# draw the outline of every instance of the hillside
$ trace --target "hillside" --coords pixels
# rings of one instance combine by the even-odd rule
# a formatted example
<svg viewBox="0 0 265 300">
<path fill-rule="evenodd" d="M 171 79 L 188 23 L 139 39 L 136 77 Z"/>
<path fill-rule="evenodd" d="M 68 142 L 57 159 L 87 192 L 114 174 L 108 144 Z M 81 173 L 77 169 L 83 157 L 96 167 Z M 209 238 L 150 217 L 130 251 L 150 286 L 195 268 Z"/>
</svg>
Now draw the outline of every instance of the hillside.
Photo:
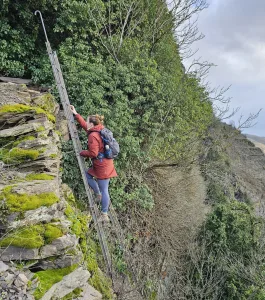
<svg viewBox="0 0 265 300">
<path fill-rule="evenodd" d="M 249 134 L 245 134 L 247 138 L 262 144 L 265 144 L 265 137 L 262 137 L 254 135 Z"/>
</svg>

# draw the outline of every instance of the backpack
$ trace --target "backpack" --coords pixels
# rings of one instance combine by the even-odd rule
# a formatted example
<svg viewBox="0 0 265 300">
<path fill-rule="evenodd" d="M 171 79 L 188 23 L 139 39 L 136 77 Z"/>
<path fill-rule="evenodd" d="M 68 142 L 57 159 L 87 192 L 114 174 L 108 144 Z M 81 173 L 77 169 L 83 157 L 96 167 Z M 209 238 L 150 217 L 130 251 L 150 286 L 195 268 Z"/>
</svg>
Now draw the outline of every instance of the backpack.
<svg viewBox="0 0 265 300">
<path fill-rule="evenodd" d="M 118 143 L 114 137 L 113 138 L 113 133 L 108 129 L 107 128 L 103 128 L 101 131 L 97 131 L 100 135 L 104 144 L 104 153 L 99 152 L 98 159 L 102 159 L 103 157 L 109 159 L 116 159 L 120 151 L 120 148 Z"/>
</svg>

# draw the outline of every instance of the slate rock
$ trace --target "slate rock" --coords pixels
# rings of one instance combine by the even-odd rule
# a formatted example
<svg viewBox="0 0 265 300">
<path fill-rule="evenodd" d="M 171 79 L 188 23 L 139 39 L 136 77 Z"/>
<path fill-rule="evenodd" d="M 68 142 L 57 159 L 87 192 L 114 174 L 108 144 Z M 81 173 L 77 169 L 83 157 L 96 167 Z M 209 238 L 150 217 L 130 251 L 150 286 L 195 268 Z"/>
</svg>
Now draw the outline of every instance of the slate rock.
<svg viewBox="0 0 265 300">
<path fill-rule="evenodd" d="M 5 262 L 5 261 L 18 260 L 30 260 L 39 258 L 39 250 L 37 249 L 31 249 L 21 248 L 13 246 L 11 246 L 4 248 L 0 248 L 0 259 Z"/>
<path fill-rule="evenodd" d="M 71 273 L 63 277 L 63 279 L 59 282 L 53 285 L 45 294 L 41 299 L 41 300 L 60 299 L 70 293 L 75 289 L 79 287 L 81 288 L 86 285 L 87 282 L 90 277 L 90 273 L 86 270 L 80 267 Z"/>
<path fill-rule="evenodd" d="M 8 270 L 9 268 L 8 264 L 7 266 L 3 261 L 0 261 L 0 273 L 2 273 Z"/>
</svg>

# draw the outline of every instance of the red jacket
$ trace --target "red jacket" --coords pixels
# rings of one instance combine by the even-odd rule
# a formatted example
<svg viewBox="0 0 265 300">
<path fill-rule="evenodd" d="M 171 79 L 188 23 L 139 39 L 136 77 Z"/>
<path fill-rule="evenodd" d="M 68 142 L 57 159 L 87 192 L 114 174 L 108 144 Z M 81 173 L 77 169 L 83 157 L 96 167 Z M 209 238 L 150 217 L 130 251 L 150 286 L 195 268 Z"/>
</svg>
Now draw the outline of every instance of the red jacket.
<svg viewBox="0 0 265 300">
<path fill-rule="evenodd" d="M 88 150 L 84 150 L 80 152 L 80 155 L 84 157 L 88 157 L 92 159 L 93 166 L 88 171 L 88 173 L 95 177 L 99 179 L 105 179 L 118 176 L 114 167 L 113 159 L 108 159 L 104 158 L 99 160 L 97 157 L 99 152 L 104 153 L 104 145 L 101 137 L 99 131 L 105 127 L 102 125 L 97 125 L 87 131 L 87 122 L 83 119 L 81 115 L 78 114 L 74 116 L 78 122 L 81 126 L 88 134 Z"/>
</svg>

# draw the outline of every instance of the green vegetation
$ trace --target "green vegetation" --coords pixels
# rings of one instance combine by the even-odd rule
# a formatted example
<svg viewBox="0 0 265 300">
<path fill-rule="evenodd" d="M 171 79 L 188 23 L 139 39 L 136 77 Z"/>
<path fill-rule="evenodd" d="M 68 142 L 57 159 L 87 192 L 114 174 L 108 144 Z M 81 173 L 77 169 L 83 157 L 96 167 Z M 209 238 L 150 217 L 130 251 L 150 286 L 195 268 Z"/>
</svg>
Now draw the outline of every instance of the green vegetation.
<svg viewBox="0 0 265 300">
<path fill-rule="evenodd" d="M 37 159 L 39 155 L 39 151 L 37 150 L 30 150 L 18 148 L 13 148 L 9 151 L 7 151 L 3 152 L 2 160 L 6 163 L 8 164 L 13 163 L 20 163 L 29 160 L 33 160 Z"/>
<path fill-rule="evenodd" d="M 33 102 L 37 104 L 36 105 L 42 109 L 46 112 L 53 114 L 55 107 L 55 103 L 56 103 L 53 96 L 49 93 L 45 94 L 42 94 L 42 95 L 32 99 Z"/>
<path fill-rule="evenodd" d="M 229 299 L 233 300 L 240 299 L 246 300 L 251 298 L 256 299 L 263 299 L 265 294 L 264 283 L 264 264 L 260 262 L 264 260 L 265 254 L 263 245 L 265 224 L 264 219 L 257 216 L 247 196 L 241 190 L 240 185 L 233 173 L 231 169 L 231 162 L 226 150 L 227 144 L 227 134 L 233 135 L 237 134 L 234 130 L 225 125 L 217 123 L 212 132 L 212 136 L 208 136 L 208 147 L 211 146 L 202 164 L 202 170 L 208 185 L 207 196 L 208 203 L 212 205 L 212 210 L 207 217 L 196 240 L 196 248 L 189 252 L 185 284 L 187 295 L 187 299 L 195 299 L 199 297 L 202 299 Z"/>
<path fill-rule="evenodd" d="M 45 244 L 49 244 L 55 239 L 62 236 L 63 234 L 62 230 L 56 226 L 52 224 L 47 224 L 43 225 L 34 225 L 20 229 L 15 230 L 15 231 L 8 234 L 7 236 L 0 240 L 0 247 L 6 247 L 10 245 L 23 248 L 39 248 Z"/>
<path fill-rule="evenodd" d="M 55 203 L 59 201 L 59 198 L 53 193 L 44 193 L 32 195 L 26 194 L 22 194 L 12 193 L 12 186 L 8 186 L 4 188 L 0 194 L 0 200 L 5 200 L 5 202 L 10 212 L 18 212 L 36 209 L 41 206 L 50 206 Z"/>
<path fill-rule="evenodd" d="M 29 111 L 33 111 L 37 114 L 45 114 L 48 118 L 50 121 L 55 122 L 55 117 L 41 108 L 39 107 L 33 107 L 28 105 L 20 104 L 14 104 L 12 105 L 4 105 L 0 107 L 0 115 L 6 113 L 21 113 Z"/>
<path fill-rule="evenodd" d="M 43 173 L 32 173 L 27 175 L 26 175 L 25 179 L 28 181 L 37 180 L 53 180 L 54 178 L 54 176 L 52 175 L 47 174 Z"/>
<path fill-rule="evenodd" d="M 98 253 L 100 250 L 98 246 L 89 235 L 92 235 L 92 233 L 88 234 L 88 225 L 92 218 L 85 213 L 81 213 L 78 209 L 70 205 L 76 205 L 74 197 L 72 193 L 65 193 L 65 198 L 68 199 L 68 204 L 66 209 L 65 214 L 72 224 L 71 227 L 71 231 L 75 234 L 80 237 L 80 245 L 84 256 L 84 260 L 86 264 L 87 268 L 91 273 L 91 277 L 89 280 L 90 284 L 96 289 L 101 292 L 105 299 L 112 299 L 111 285 L 111 281 L 99 270 L 98 261 Z"/>
<path fill-rule="evenodd" d="M 113 297 L 111 289 L 111 282 L 110 278 L 107 278 L 99 269 L 97 261 L 98 254 L 99 250 L 97 245 L 96 244 L 91 238 L 87 238 L 86 243 L 81 243 L 81 246 L 85 255 L 85 261 L 88 269 L 91 273 L 92 275 L 90 279 L 89 278 L 89 283 L 96 289 L 101 292 L 105 299 L 113 299 Z"/>
<path fill-rule="evenodd" d="M 38 132 L 40 132 L 45 131 L 45 127 L 41 125 L 42 126 L 40 126 L 35 130 Z"/>
<path fill-rule="evenodd" d="M 143 0 L 136 2 L 119 0 L 112 2 L 97 0 L 86 2 L 79 0 L 67 1 L 52 0 L 48 3 L 40 0 L 34 2 L 19 3 L 8 0 L 4 4 L 1 14 L 0 38 L 2 42 L 0 49 L 0 71 L 7 76 L 32 78 L 33 82 L 51 86 L 53 82 L 52 71 L 43 41 L 39 19 L 31 13 L 38 7 L 48 19 L 47 31 L 52 47 L 57 51 L 67 85 L 67 90 L 72 103 L 85 118 L 92 111 L 105 115 L 106 124 L 114 133 L 121 146 L 122 151 L 116 163 L 119 178 L 113 180 L 111 187 L 111 195 L 115 206 L 123 210 L 134 201 L 140 208 L 152 209 L 153 201 L 150 190 L 144 186 L 144 172 L 153 158 L 180 162 L 193 156 L 197 148 L 192 146 L 204 135 L 207 128 L 212 121 L 213 109 L 206 90 L 202 86 L 199 78 L 186 72 L 183 66 L 177 43 L 173 34 L 177 19 L 168 10 L 164 0 L 152 0 L 147 3 Z M 70 185 L 79 198 L 85 194 L 80 187 L 80 175 L 70 140 L 63 145 L 63 180 Z M 131 3 L 132 14 L 128 19 L 127 14 Z M 86 134 L 82 136 L 84 148 L 86 146 Z M 44 111 L 49 111 L 49 107 L 43 106 Z M 123 28 L 124 19 L 128 21 Z M 111 32 L 108 31 L 111 23 Z M 49 103 L 46 99 L 43 103 Z"/>
<path fill-rule="evenodd" d="M 7 138 L 1 138 L 0 141 L 0 160 L 4 161 L 6 163 L 20 163 L 26 160 L 33 160 L 37 158 L 39 154 L 37 150 L 30 150 L 18 148 L 16 147 L 21 143 L 27 141 L 33 140 L 36 138 L 33 136 L 21 136 L 18 138 L 13 137 Z"/>
<path fill-rule="evenodd" d="M 33 136 L 23 136 L 17 139 L 16 140 L 12 145 L 12 148 L 17 146 L 21 143 L 27 141 L 31 141 L 37 139 Z"/>
<path fill-rule="evenodd" d="M 36 272 L 35 275 L 39 280 L 40 283 L 37 289 L 35 290 L 34 295 L 35 299 L 38 300 L 44 295 L 46 291 L 50 288 L 56 283 L 62 280 L 64 276 L 65 276 L 74 271 L 77 267 L 77 265 L 72 266 L 60 269 L 55 269 L 43 271 Z"/>
<path fill-rule="evenodd" d="M 55 239 L 60 237 L 64 234 L 61 228 L 58 228 L 58 226 L 52 224 L 49 224 L 45 225 L 45 230 L 44 235 L 45 243 L 49 244 L 50 243 Z"/>
</svg>

